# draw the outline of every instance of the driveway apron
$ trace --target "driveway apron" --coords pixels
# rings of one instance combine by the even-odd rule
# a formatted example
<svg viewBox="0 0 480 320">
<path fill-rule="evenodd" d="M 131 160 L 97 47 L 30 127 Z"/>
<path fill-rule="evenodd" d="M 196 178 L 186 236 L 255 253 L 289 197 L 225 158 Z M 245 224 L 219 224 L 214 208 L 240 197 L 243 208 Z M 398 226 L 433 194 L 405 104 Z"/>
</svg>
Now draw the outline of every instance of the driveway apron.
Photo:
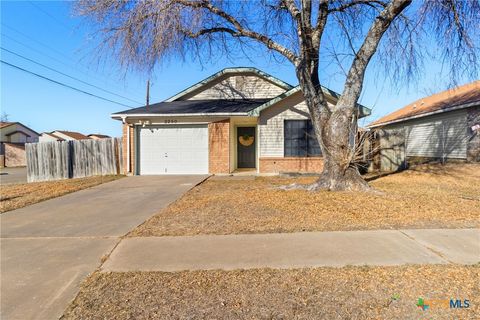
<svg viewBox="0 0 480 320">
<path fill-rule="evenodd" d="M 1 257 L 1 319 L 59 319 L 66 307 L 78 292 L 80 283 L 100 265 L 102 258 L 111 252 L 121 237 L 179 197 L 194 186 L 204 180 L 207 176 L 136 176 L 125 178 L 5 213 L 0 216 L 1 237 L 0 241 Z"/>
</svg>

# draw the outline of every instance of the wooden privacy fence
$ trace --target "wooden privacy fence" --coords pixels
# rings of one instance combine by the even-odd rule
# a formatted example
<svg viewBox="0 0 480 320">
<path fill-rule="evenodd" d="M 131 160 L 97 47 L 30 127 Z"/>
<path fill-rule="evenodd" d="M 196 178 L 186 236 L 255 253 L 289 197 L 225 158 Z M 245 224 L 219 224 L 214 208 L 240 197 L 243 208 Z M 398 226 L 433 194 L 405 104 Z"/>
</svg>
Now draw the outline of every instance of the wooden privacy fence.
<svg viewBox="0 0 480 320">
<path fill-rule="evenodd" d="M 123 153 L 121 139 L 117 138 L 108 138 L 110 139 L 90 140 L 54 141 L 53 142 L 31 143 L 26 143 L 27 173 L 27 178 L 28 182 L 34 182 L 84 177 L 99 175 L 119 174 L 123 171 L 122 154 Z"/>
</svg>

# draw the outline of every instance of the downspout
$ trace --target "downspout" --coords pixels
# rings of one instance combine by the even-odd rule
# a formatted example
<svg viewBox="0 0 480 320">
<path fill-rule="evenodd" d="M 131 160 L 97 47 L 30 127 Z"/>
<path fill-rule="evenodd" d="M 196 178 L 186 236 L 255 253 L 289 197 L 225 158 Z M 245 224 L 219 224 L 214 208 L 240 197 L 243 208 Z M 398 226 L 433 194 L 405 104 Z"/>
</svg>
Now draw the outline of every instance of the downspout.
<svg viewBox="0 0 480 320">
<path fill-rule="evenodd" d="M 131 173 L 132 171 L 130 165 L 130 160 L 131 152 L 130 147 L 131 149 L 130 142 L 130 127 L 127 123 L 127 173 Z"/>
<path fill-rule="evenodd" d="M 125 126 L 126 124 L 126 138 L 127 142 L 126 159 L 126 173 L 132 172 L 130 170 L 130 128 L 127 122 L 126 121 L 126 117 L 122 117 L 122 121 Z"/>
</svg>

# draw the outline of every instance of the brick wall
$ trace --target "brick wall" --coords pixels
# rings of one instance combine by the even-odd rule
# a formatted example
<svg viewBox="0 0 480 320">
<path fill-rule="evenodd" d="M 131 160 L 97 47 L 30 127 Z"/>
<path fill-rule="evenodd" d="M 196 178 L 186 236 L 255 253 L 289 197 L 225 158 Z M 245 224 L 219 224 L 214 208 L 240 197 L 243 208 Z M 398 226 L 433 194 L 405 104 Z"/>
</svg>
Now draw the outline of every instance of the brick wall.
<svg viewBox="0 0 480 320">
<path fill-rule="evenodd" d="M 123 159 L 122 159 L 124 166 L 124 172 L 122 173 L 126 174 L 130 172 L 133 172 L 134 166 L 135 153 L 134 142 L 134 132 L 133 127 L 129 127 L 129 125 L 127 124 L 123 124 L 122 132 L 123 156 L 122 154 Z M 127 155 L 128 151 L 127 144 L 127 134 L 131 135 L 130 136 L 130 165 L 131 166 L 127 167 Z"/>
<path fill-rule="evenodd" d="M 211 123 L 210 122 L 208 126 L 209 138 L 209 172 L 213 174 L 216 173 L 230 173 L 229 145 L 230 141 L 230 123 L 229 119 L 225 120 Z"/>
<path fill-rule="evenodd" d="M 290 157 L 282 158 L 274 157 L 270 158 L 268 157 L 264 157 L 259 159 L 260 164 L 259 173 L 274 173 L 291 172 L 314 173 L 320 173 L 323 169 L 323 158 L 319 157 Z"/>
<path fill-rule="evenodd" d="M 25 145 L 23 144 L 8 143 L 4 143 L 4 158 L 5 166 L 8 167 L 26 166 L 26 158 Z"/>
</svg>

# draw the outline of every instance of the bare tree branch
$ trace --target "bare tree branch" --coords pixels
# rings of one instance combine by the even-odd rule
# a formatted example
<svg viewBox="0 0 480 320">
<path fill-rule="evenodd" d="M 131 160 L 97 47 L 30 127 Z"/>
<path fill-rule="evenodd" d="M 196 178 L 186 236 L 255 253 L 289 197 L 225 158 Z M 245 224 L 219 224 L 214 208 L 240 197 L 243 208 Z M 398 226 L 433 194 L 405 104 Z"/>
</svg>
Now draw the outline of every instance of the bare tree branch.
<svg viewBox="0 0 480 320">
<path fill-rule="evenodd" d="M 362 45 L 358 51 L 347 76 L 343 92 L 338 104 L 341 108 L 348 108 L 351 115 L 355 110 L 350 106 L 351 101 L 357 101 L 362 89 L 365 71 L 371 58 L 376 51 L 382 37 L 395 18 L 410 4 L 412 0 L 392 0 L 386 8 L 377 17 L 368 32 Z"/>
<path fill-rule="evenodd" d="M 198 8 L 203 8 L 208 10 L 212 13 L 224 19 L 233 25 L 239 35 L 250 38 L 256 40 L 265 45 L 268 49 L 272 49 L 276 51 L 284 56 L 293 63 L 296 63 L 297 58 L 293 52 L 281 45 L 277 43 L 265 35 L 250 30 L 245 27 L 235 18 L 219 8 L 211 4 L 211 2 L 207 0 L 200 1 L 196 1 L 176 0 L 181 4 L 187 7 Z"/>
<path fill-rule="evenodd" d="M 384 8 L 387 6 L 387 3 L 383 1 L 377 0 L 353 0 L 353 1 L 346 3 L 343 4 L 337 7 L 333 7 L 328 10 L 329 13 L 339 12 L 343 12 L 353 7 L 360 5 L 365 5 L 376 9 L 377 5 Z"/>
</svg>

